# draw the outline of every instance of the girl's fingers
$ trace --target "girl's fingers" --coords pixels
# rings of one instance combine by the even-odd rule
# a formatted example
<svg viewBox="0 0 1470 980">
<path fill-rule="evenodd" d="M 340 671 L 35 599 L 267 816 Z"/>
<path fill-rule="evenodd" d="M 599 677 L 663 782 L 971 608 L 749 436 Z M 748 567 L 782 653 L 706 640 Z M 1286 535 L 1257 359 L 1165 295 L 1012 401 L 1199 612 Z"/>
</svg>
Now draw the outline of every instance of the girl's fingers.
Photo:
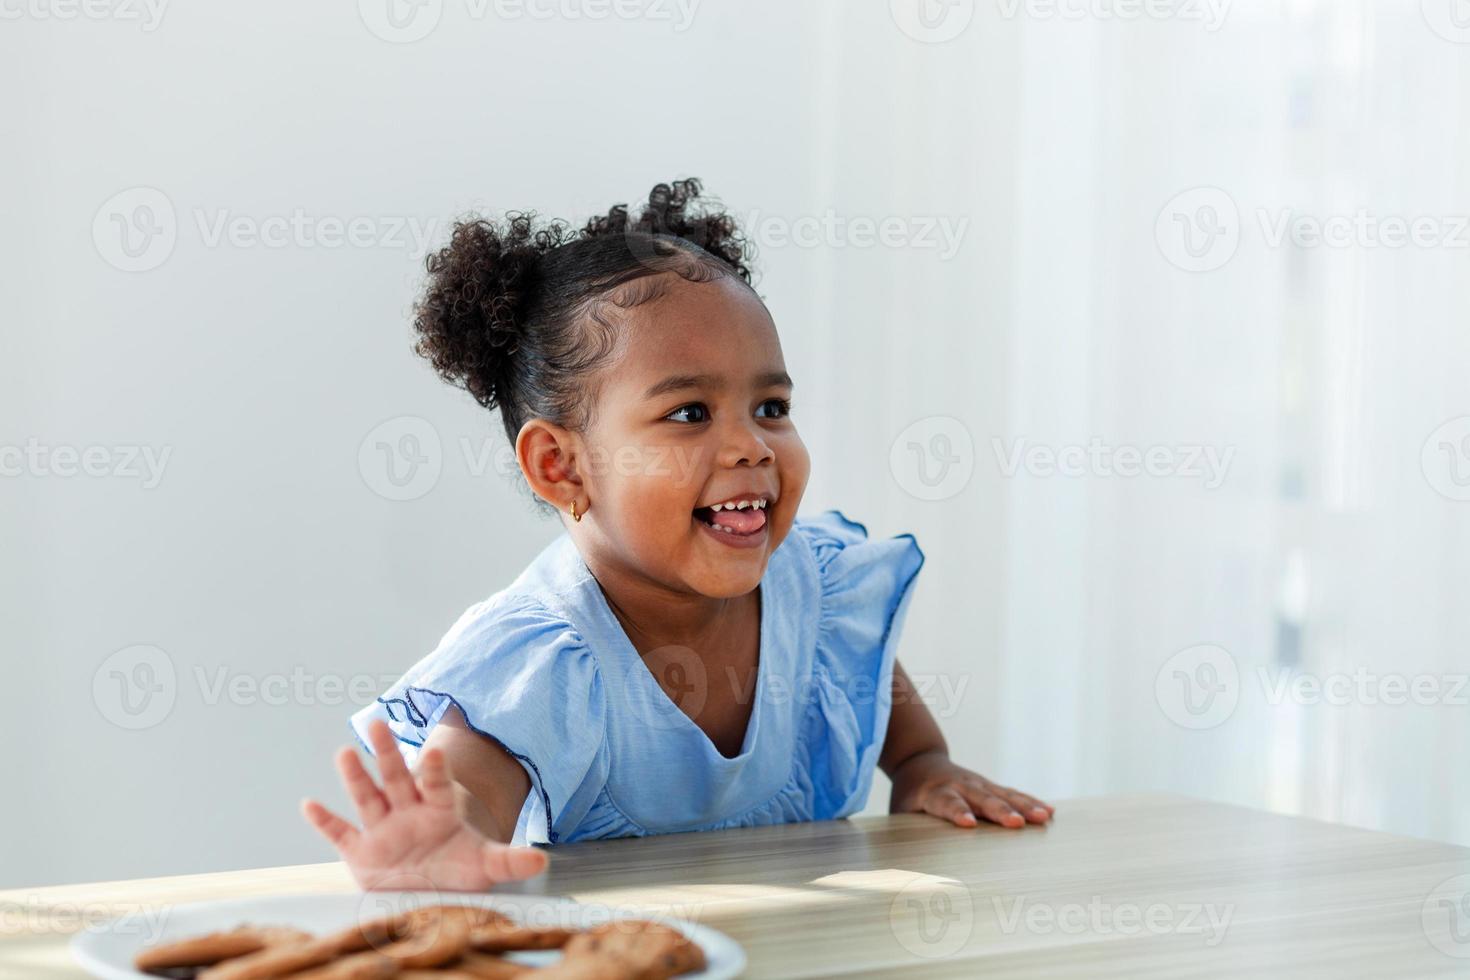
<svg viewBox="0 0 1470 980">
<path fill-rule="evenodd" d="M 1023 792 L 1001 787 L 996 787 L 996 791 L 1002 796 L 1031 823 L 1042 824 L 1047 822 L 1051 815 L 1051 809 L 1038 800 Z"/>
<path fill-rule="evenodd" d="M 301 811 L 303 815 L 314 828 L 340 851 L 349 848 L 356 841 L 359 832 L 348 822 L 313 799 L 302 800 Z"/>
<path fill-rule="evenodd" d="M 336 765 L 344 786 L 353 800 L 359 817 L 365 828 L 372 828 L 389 810 L 388 804 L 372 777 L 366 770 L 356 751 L 349 747 L 343 747 L 336 756 Z"/>
<path fill-rule="evenodd" d="M 1010 803 L 998 795 L 971 790 L 967 792 L 970 801 L 986 819 L 1005 827 L 1017 828 L 1025 825 L 1026 819 L 1012 807 Z"/>
<path fill-rule="evenodd" d="M 494 841 L 486 841 L 482 849 L 486 874 L 495 882 L 519 880 L 534 876 L 545 869 L 549 861 L 548 855 L 539 849 L 531 847 L 513 846 Z"/>
<path fill-rule="evenodd" d="M 454 801 L 447 760 L 442 750 L 436 747 L 425 750 L 420 759 L 417 771 L 419 789 L 424 801 L 431 805 L 443 807 L 453 807 Z"/>
<path fill-rule="evenodd" d="M 407 806 L 420 802 L 420 796 L 412 776 L 387 725 L 380 719 L 375 719 L 369 726 L 369 733 L 385 795 L 390 807 Z"/>
<path fill-rule="evenodd" d="M 978 825 L 978 821 L 969 804 L 959 792 L 952 788 L 945 788 L 931 794 L 925 803 L 924 811 L 963 827 L 974 827 Z"/>
</svg>

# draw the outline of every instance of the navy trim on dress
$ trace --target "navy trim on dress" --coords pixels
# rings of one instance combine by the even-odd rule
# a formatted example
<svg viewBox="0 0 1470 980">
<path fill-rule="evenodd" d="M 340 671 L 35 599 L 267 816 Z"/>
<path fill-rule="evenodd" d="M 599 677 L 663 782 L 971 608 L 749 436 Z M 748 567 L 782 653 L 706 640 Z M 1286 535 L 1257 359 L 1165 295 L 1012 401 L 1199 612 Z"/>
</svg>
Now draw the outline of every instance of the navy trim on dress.
<svg viewBox="0 0 1470 980">
<path fill-rule="evenodd" d="M 548 843 L 560 843 L 560 837 L 552 826 L 552 808 L 549 795 L 545 789 L 539 768 L 532 759 L 515 751 L 494 735 L 477 727 L 459 701 L 452 695 L 417 686 L 408 686 L 403 689 L 406 696 L 417 693 L 445 699 L 458 709 L 466 724 L 472 731 L 490 740 L 508 754 L 530 768 L 534 776 L 534 787 L 542 801 L 546 816 Z M 427 718 L 410 697 L 396 698 L 378 697 L 377 701 L 383 705 L 391 720 L 399 722 L 391 707 L 392 702 L 405 705 L 405 714 L 409 716 L 409 723 L 420 728 L 427 726 Z M 395 737 L 408 744 L 418 746 L 423 744 L 400 736 L 395 732 Z M 349 722 L 349 726 L 357 736 L 356 728 Z M 412 715 L 417 715 L 420 720 L 415 722 Z M 372 748 L 363 743 L 371 754 Z M 358 741 L 363 742 L 359 734 Z"/>
</svg>

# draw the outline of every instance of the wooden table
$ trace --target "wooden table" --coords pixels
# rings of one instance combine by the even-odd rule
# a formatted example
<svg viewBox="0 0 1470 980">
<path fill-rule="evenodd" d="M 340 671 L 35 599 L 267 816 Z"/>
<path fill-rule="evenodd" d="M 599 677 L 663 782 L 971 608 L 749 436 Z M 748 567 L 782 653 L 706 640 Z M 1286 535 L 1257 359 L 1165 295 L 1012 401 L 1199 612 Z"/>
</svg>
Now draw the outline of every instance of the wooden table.
<svg viewBox="0 0 1470 980">
<path fill-rule="evenodd" d="M 925 975 L 953 977 L 1470 976 L 1470 849 L 1175 797 L 1130 797 L 1064 801 L 1051 828 L 961 830 L 924 816 L 880 817 L 714 833 L 566 845 L 555 849 L 549 874 L 515 889 L 683 915 L 724 931 L 745 945 L 752 977 Z M 264 894 L 352 889 L 343 867 L 330 864 L 0 892 L 0 977 L 53 978 L 82 976 L 67 957 L 67 936 L 84 922 L 150 905 Z"/>
</svg>

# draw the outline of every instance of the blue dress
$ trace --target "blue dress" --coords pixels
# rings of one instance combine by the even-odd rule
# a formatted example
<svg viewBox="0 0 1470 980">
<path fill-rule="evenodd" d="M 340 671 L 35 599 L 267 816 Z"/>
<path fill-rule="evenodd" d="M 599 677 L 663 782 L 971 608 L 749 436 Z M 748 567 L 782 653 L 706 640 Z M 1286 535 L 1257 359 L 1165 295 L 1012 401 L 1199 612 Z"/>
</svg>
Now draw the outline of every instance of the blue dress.
<svg viewBox="0 0 1470 980">
<path fill-rule="evenodd" d="M 742 748 L 736 757 L 726 757 L 665 692 L 627 637 L 569 535 L 555 539 L 510 586 L 468 610 L 428 655 L 350 721 L 360 739 L 373 718 L 386 719 L 410 765 L 444 710 L 456 704 L 472 728 L 496 741 L 523 765 L 532 783 L 512 841 L 537 844 L 840 818 L 864 808 L 886 732 L 896 643 L 923 555 L 912 535 L 870 541 L 864 527 L 832 511 L 797 521 L 770 559 L 761 584 L 761 631 L 755 697 Z M 706 671 L 692 651 L 669 647 L 658 653 L 657 667 L 683 703 L 693 703 L 730 679 Z"/>
</svg>

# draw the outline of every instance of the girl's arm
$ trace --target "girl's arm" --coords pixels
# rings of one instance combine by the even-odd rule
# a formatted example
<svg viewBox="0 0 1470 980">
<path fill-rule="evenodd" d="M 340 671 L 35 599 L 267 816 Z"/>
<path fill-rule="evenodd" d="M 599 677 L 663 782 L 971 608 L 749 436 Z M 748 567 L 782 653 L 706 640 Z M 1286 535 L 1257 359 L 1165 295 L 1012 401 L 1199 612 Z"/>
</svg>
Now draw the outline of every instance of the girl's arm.
<svg viewBox="0 0 1470 980">
<path fill-rule="evenodd" d="M 925 704 L 920 700 L 902 666 L 895 661 L 892 688 L 892 710 L 879 765 L 893 782 L 890 812 L 924 812 L 946 819 L 962 827 L 977 826 L 976 812 L 995 823 L 1014 828 L 1030 823 L 1045 824 L 1055 808 L 1026 794 L 997 784 L 950 761 L 943 733 Z"/>
<path fill-rule="evenodd" d="M 926 706 L 919 699 L 908 676 L 899 663 L 895 660 L 892 685 L 892 710 L 883 749 L 879 761 L 880 768 L 891 778 L 897 768 L 917 755 L 936 752 L 947 757 L 947 745 L 941 730 Z"/>
<path fill-rule="evenodd" d="M 491 840 L 508 841 L 512 838 L 520 811 L 531 789 L 529 777 L 519 763 L 496 743 L 469 728 L 459 710 L 451 706 L 429 735 L 424 747 L 442 749 L 452 774 L 457 805 L 463 819 Z"/>
</svg>

